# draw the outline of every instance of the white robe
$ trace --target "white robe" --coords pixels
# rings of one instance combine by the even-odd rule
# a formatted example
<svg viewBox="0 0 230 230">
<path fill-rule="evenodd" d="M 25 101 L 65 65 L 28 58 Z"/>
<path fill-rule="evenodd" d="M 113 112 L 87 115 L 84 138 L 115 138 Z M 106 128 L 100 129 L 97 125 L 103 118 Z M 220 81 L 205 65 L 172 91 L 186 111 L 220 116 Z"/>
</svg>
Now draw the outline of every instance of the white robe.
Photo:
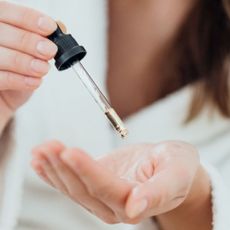
<svg viewBox="0 0 230 230">
<path fill-rule="evenodd" d="M 9 164 L 5 182 L 5 193 L 0 226 L 0 230 L 55 230 L 128 229 L 134 227 L 126 225 L 110 226 L 103 223 L 92 216 L 60 194 L 49 187 L 40 180 L 31 169 L 29 165 L 31 149 L 46 140 L 55 139 L 63 141 L 66 145 L 81 147 L 95 157 L 123 144 L 146 142 L 156 142 L 169 139 L 185 140 L 195 145 L 199 148 L 203 162 L 214 167 L 206 166 L 212 180 L 213 192 L 213 202 L 214 230 L 229 230 L 230 204 L 227 189 L 230 185 L 230 122 L 217 114 L 208 121 L 206 112 L 193 122 L 186 126 L 182 124 L 189 103 L 191 91 L 188 87 L 166 98 L 136 114 L 126 122 L 130 133 L 129 137 L 125 142 L 121 142 L 111 129 L 103 115 L 82 85 L 70 70 L 60 73 L 53 68 L 45 80 L 42 86 L 25 106 L 18 111 L 16 118 L 17 123 L 15 133 L 16 144 L 13 157 Z M 56 1 L 40 0 L 36 1 L 28 0 L 16 0 L 25 4 L 30 5 L 47 13 L 52 16 L 65 22 L 69 30 L 88 51 L 88 55 L 83 62 L 101 88 L 105 91 L 106 55 L 106 37 L 107 33 L 106 0 L 74 0 Z M 135 227 L 142 230 L 154 229 L 153 223 L 148 220 Z"/>
</svg>

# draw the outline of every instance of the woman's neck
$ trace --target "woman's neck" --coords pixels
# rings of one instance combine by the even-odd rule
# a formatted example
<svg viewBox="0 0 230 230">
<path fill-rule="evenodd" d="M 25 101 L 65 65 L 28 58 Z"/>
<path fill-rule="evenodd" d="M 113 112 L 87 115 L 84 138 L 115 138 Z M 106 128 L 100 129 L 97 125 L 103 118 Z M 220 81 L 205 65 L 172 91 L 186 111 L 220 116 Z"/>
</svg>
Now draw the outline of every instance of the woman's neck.
<svg viewBox="0 0 230 230">
<path fill-rule="evenodd" d="M 152 44 L 154 34 L 149 29 L 151 26 L 151 21 L 146 14 L 146 11 L 139 6 L 138 9 L 135 4 L 127 5 L 119 1 L 110 1 L 109 14 L 110 25 L 109 26 L 109 45 L 108 49 L 109 53 L 108 60 L 108 69 L 107 86 L 111 102 L 113 106 L 123 118 L 128 116 L 134 113 L 152 103 L 164 95 L 162 95 L 163 87 L 169 85 L 165 79 L 165 72 L 166 58 L 168 55 L 170 44 L 164 44 L 164 48 L 159 50 L 151 47 L 159 44 Z M 153 53 L 152 49 L 158 51 L 158 54 Z M 122 3 L 123 7 L 119 7 Z"/>
<path fill-rule="evenodd" d="M 173 16 L 166 17 L 158 14 L 156 3 L 155 1 L 129 1 L 117 0 L 115 1 L 109 1 L 109 22 L 108 55 L 108 68 L 107 85 L 110 98 L 112 104 L 122 118 L 127 117 L 181 87 L 178 83 L 175 74 L 174 51 L 176 39 L 179 31 L 188 13 L 189 7 L 187 6 L 182 9 Z M 157 4 L 162 4 L 160 0 Z"/>
</svg>

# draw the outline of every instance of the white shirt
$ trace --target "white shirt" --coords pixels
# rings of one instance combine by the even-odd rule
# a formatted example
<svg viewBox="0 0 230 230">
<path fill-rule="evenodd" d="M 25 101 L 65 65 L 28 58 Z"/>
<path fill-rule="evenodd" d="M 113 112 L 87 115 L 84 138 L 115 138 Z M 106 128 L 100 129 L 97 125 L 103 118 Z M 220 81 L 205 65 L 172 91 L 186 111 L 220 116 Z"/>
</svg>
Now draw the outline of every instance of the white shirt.
<svg viewBox="0 0 230 230">
<path fill-rule="evenodd" d="M 127 225 L 111 226 L 104 224 L 96 218 L 90 215 L 62 195 L 45 185 L 35 174 L 31 169 L 29 165 L 31 148 L 47 140 L 57 139 L 69 146 L 76 146 L 84 149 L 95 157 L 123 144 L 128 144 L 144 142 L 156 142 L 169 139 L 177 139 L 187 141 L 195 145 L 199 148 L 203 161 L 213 165 L 214 169 L 207 168 L 213 181 L 214 230 L 225 230 L 230 229 L 227 216 L 230 205 L 225 187 L 230 187 L 230 122 L 216 114 L 211 120 L 207 120 L 207 112 L 205 112 L 195 121 L 183 127 L 183 119 L 188 107 L 191 94 L 190 88 L 184 89 L 166 98 L 136 114 L 126 122 L 130 133 L 129 137 L 126 141 L 121 143 L 108 124 L 104 116 L 71 70 L 60 73 L 53 68 L 42 86 L 25 106 L 18 112 L 15 138 L 17 142 L 14 153 L 14 157 L 10 163 L 6 182 L 5 205 L 3 211 L 1 230 L 33 230 L 37 229 L 48 230 L 71 230 L 80 229 L 84 230 L 99 229 L 129 229 Z M 80 44 L 84 45 L 89 53 L 83 62 L 99 86 L 105 91 L 106 53 L 106 0 L 93 1 L 89 0 L 76 0 L 54 1 L 41 0 L 37 1 L 27 0 L 17 0 L 41 10 L 52 16 L 65 22 L 69 30 L 77 39 Z M 147 230 L 147 228 L 153 229 L 153 223 L 147 222 L 136 226 L 140 229 Z M 220 176 L 223 180 L 223 184 L 216 178 Z"/>
</svg>

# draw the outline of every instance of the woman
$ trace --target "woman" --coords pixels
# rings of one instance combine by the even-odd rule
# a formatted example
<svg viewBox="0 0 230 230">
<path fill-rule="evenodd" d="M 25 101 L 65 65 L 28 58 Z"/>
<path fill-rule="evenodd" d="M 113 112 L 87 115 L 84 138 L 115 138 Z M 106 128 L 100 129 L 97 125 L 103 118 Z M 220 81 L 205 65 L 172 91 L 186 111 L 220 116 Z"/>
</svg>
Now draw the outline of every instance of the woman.
<svg viewBox="0 0 230 230">
<path fill-rule="evenodd" d="M 210 60 L 204 65 L 198 58 L 203 56 L 196 52 L 190 57 L 188 62 L 183 63 L 185 60 L 183 53 L 187 51 L 190 55 L 189 43 L 183 42 L 177 43 L 178 39 L 187 40 L 183 37 L 189 34 L 188 38 L 192 38 L 188 32 L 192 30 L 180 32 L 183 27 L 190 28 L 198 28 L 187 26 L 186 19 L 190 19 L 188 23 L 197 20 L 192 20 L 196 16 L 200 27 L 201 20 L 208 17 L 199 17 L 206 6 L 212 7 L 208 12 L 215 12 L 216 6 L 220 7 L 218 11 L 222 24 L 218 22 L 223 40 L 228 38 L 227 21 L 227 17 L 223 10 L 221 3 L 214 3 L 210 6 L 206 2 L 198 3 L 191 1 L 185 3 L 179 0 L 173 2 L 161 1 L 157 2 L 147 1 L 143 4 L 138 3 L 132 4 L 118 1 L 110 2 L 110 14 L 109 49 L 111 55 L 109 61 L 108 87 L 111 100 L 113 104 L 121 115 L 125 117 L 133 115 L 127 122 L 131 132 L 129 142 L 161 140 L 169 137 L 178 138 L 189 141 L 198 146 L 204 152 L 208 151 L 209 155 L 214 153 L 215 147 L 220 151 L 218 144 L 211 146 L 211 142 L 214 136 L 217 144 L 220 136 L 222 141 L 229 134 L 224 132 L 224 127 L 230 123 L 216 114 L 213 121 L 209 122 L 205 113 L 192 125 L 188 125 L 183 128 L 180 126 L 183 119 L 175 113 L 183 113 L 187 109 L 190 96 L 190 89 L 186 89 L 181 91 L 169 98 L 162 100 L 159 99 L 189 83 L 195 80 L 194 75 L 199 79 L 205 76 L 212 76 L 211 74 L 218 70 L 224 70 L 218 65 L 213 65 L 220 63 L 211 59 L 217 55 L 211 56 Z M 73 197 L 73 193 L 70 194 L 73 199 L 92 211 L 93 211 L 104 220 L 110 222 L 104 215 L 109 213 L 108 211 L 99 213 L 98 203 L 104 208 L 109 206 L 112 210 L 112 215 L 115 211 L 118 215 L 113 217 L 113 221 L 119 221 L 133 223 L 138 222 L 147 217 L 154 216 L 160 226 L 164 229 L 169 229 L 168 225 L 176 229 L 185 229 L 185 224 L 187 229 L 197 229 L 197 223 L 200 229 L 210 229 L 212 216 L 211 209 L 211 201 L 209 184 L 209 180 L 204 168 L 200 166 L 196 151 L 189 145 L 182 143 L 169 142 L 162 145 L 144 145 L 136 146 L 120 151 L 115 152 L 114 156 L 124 155 L 124 157 L 130 157 L 134 150 L 140 150 L 142 154 L 137 154 L 137 158 L 133 163 L 138 163 L 140 159 L 146 161 L 145 156 L 148 155 L 154 156 L 158 155 L 165 159 L 169 159 L 168 163 L 173 166 L 162 179 L 167 179 L 172 172 L 172 183 L 168 183 L 168 178 L 163 184 L 161 191 L 165 191 L 165 188 L 171 188 L 169 194 L 163 194 L 163 207 L 159 207 L 158 213 L 151 205 L 139 205 L 139 212 L 133 212 L 132 204 L 138 204 L 130 198 L 128 205 L 124 201 L 124 197 L 130 193 L 136 195 L 132 190 L 134 185 L 126 181 L 120 180 L 120 176 L 124 176 L 126 180 L 128 175 L 117 175 L 121 170 L 113 172 L 114 180 L 109 177 L 112 184 L 117 186 L 118 190 L 113 191 L 122 191 L 120 196 L 114 196 L 114 203 L 100 192 L 104 191 L 107 195 L 108 187 L 103 187 L 103 184 L 97 184 L 102 186 L 102 190 L 97 190 L 93 179 L 104 178 L 106 183 L 109 179 L 103 177 L 104 173 L 108 173 L 111 171 L 102 171 L 97 162 L 92 160 L 86 155 L 78 151 L 70 151 L 60 144 L 50 143 L 36 150 L 35 155 L 36 158 L 34 163 L 39 172 L 45 177 L 44 179 L 64 192 L 70 192 L 63 189 L 67 187 L 78 196 Z M 210 92 L 216 105 L 219 105 L 220 110 L 226 115 L 225 103 L 221 104 L 223 100 L 217 96 L 222 95 L 224 89 L 215 93 L 216 87 L 212 89 L 212 84 L 204 84 L 205 92 Z M 226 229 L 228 219 L 221 214 L 222 206 L 222 201 L 213 203 L 219 208 L 215 214 L 215 229 Z M 75 185 L 83 185 L 94 195 L 95 203 L 88 203 L 79 194 L 79 186 L 71 187 Z M 211 135 L 195 133 L 196 137 L 192 139 L 190 135 L 194 135 L 194 127 L 202 125 L 202 128 L 215 129 Z M 82 165 L 83 176 L 75 166 L 73 172 L 71 166 L 67 158 L 64 162 L 60 162 L 61 153 L 63 158 L 70 156 L 72 161 Z M 176 168 L 182 169 L 186 164 L 184 183 L 174 184 L 178 172 Z M 223 48 L 216 50 L 218 59 L 223 63 L 228 53 L 222 52 Z M 153 176 L 153 172 L 147 170 L 145 177 L 134 182 L 142 183 L 148 182 L 149 178 Z M 216 186 L 216 181 L 210 170 L 206 168 L 213 182 L 212 182 L 214 194 L 221 186 Z M 58 167 L 66 167 L 64 172 L 57 170 L 57 174 L 53 173 L 54 168 L 49 166 L 54 160 L 54 167 L 58 161 Z M 111 161 L 110 156 L 101 159 L 99 162 L 104 165 L 111 165 Z M 132 114 L 151 104 L 158 99 L 160 102 L 152 106 L 135 115 Z M 196 101 L 195 106 L 192 110 L 195 116 L 201 107 Z M 148 188 L 145 194 L 152 198 L 151 187 L 144 187 L 144 189 Z M 226 171 L 222 174 L 226 176 L 229 169 L 229 165 L 220 166 Z M 166 108 L 171 112 L 170 116 L 162 117 Z M 197 183 L 202 190 L 198 200 L 197 191 Z M 167 170 L 171 168 L 162 160 L 160 166 L 164 165 Z M 73 176 L 69 182 L 69 176 L 62 180 L 63 176 L 66 176 L 66 172 Z M 175 203 L 170 203 L 168 198 L 178 198 Z M 181 185 L 184 189 L 182 194 L 178 194 L 178 190 Z M 220 160 L 224 158 L 225 149 L 222 149 Z M 174 57 L 175 63 L 168 63 L 168 59 Z M 167 73 L 166 69 L 175 74 L 175 78 Z M 194 204 L 193 199 L 201 206 L 195 207 L 190 203 Z M 149 49 L 151 40 L 155 42 L 152 49 Z M 152 76 L 162 76 L 156 84 L 156 79 Z M 145 209 L 144 215 L 140 216 L 140 209 Z M 122 206 L 117 206 L 119 200 L 123 200 Z M 119 87 L 119 95 L 115 91 L 117 84 Z M 160 173 L 163 167 L 154 167 L 154 170 L 159 169 Z M 152 131 L 159 127 L 157 135 Z M 191 70 L 196 70 L 193 75 L 189 76 Z M 152 117 L 156 116 L 157 122 L 152 121 Z M 162 129 L 166 124 L 171 126 L 166 129 Z M 217 198 L 225 194 L 216 193 Z M 141 34 L 138 25 L 144 29 Z M 197 34 L 193 30 L 192 34 L 197 38 Z M 145 41 L 144 45 L 140 46 L 140 41 Z M 223 81 L 227 81 L 227 77 L 223 75 Z M 168 81 L 176 83 L 168 86 Z M 153 34 L 148 32 L 154 27 Z M 120 165 L 120 156 L 117 161 L 119 167 Z M 155 188 L 161 188 L 161 186 L 156 186 L 150 183 Z M 128 42 L 124 42 L 124 37 L 128 38 Z M 163 118 L 162 124 L 157 118 Z M 183 47 L 176 47 L 175 44 L 179 44 Z M 177 74 L 184 79 L 176 78 Z M 80 176 L 80 182 L 85 182 L 82 184 L 78 184 Z M 130 175 L 133 180 L 132 169 Z M 221 228 L 219 221 L 223 222 Z M 178 69 L 172 68 L 179 65 Z M 165 11 L 169 17 L 165 17 Z M 193 211 L 193 215 L 187 215 Z M 212 160 L 211 155 L 210 157 L 206 159 Z M 153 163 L 157 162 L 154 157 Z M 213 158 L 215 164 L 217 159 Z M 166 214 L 163 214 L 167 211 L 171 211 Z M 164 68 L 166 63 L 168 68 Z M 129 90 L 127 92 L 127 86 L 129 86 Z M 190 219 L 191 223 L 186 223 Z M 85 197 L 89 200 L 90 196 Z M 122 85 L 119 84 L 122 79 Z M 93 178 L 92 175 L 98 176 Z M 181 49 L 181 53 L 177 51 Z M 176 188 L 174 192 L 172 188 Z M 194 11 L 197 14 L 193 15 Z M 154 15 L 154 20 L 151 16 Z M 147 21 L 150 24 L 146 25 Z M 223 46 L 226 43 L 222 42 Z M 160 190 L 155 190 L 159 193 Z M 226 208 L 224 213 L 227 213 Z M 176 151 L 175 155 L 172 153 Z M 200 213 L 205 214 L 201 216 Z M 128 19 L 132 20 L 131 23 Z M 131 51 L 135 52 L 134 55 Z M 156 85 L 155 89 L 152 88 Z M 215 124 L 216 120 L 218 125 Z M 110 205 L 115 207 L 111 208 Z M 190 40 L 194 41 L 194 38 Z M 177 197 L 173 196 L 180 195 Z"/>
<path fill-rule="evenodd" d="M 217 109 L 224 117 L 229 117 L 229 38 L 230 33 L 227 12 L 229 2 L 204 1 L 200 2 L 189 1 L 185 3 L 180 2 L 164 1 L 146 2 L 146 8 L 138 3 L 129 4 L 119 1 L 110 2 L 110 33 L 108 87 L 111 100 L 116 109 L 123 117 L 127 117 L 188 84 L 193 84 L 190 90 L 196 90 L 186 123 L 192 122 L 196 123 L 196 117 L 201 115 L 205 106 Z M 138 223 L 153 216 L 160 229 L 212 229 L 212 220 L 214 229 L 229 229 L 227 209 L 222 217 L 217 218 L 220 212 L 212 211 L 212 201 L 215 205 L 215 198 L 211 199 L 210 180 L 211 176 L 214 194 L 216 181 L 211 169 L 200 164 L 195 149 L 185 143 L 175 142 L 165 142 L 158 144 L 136 145 L 115 151 L 96 161 L 80 150 L 69 148 L 58 142 L 51 142 L 42 145 L 34 150 L 34 159 L 33 164 L 35 169 L 47 183 L 63 192 L 76 202 L 104 221 L 110 223 Z M 169 103 L 167 98 L 134 115 L 127 123 L 131 123 L 131 142 L 156 140 L 156 133 L 160 129 L 164 129 L 162 124 L 156 128 L 153 119 L 167 121 L 164 115 L 154 116 L 156 112 L 154 107 Z M 165 107 L 165 112 L 179 112 L 175 107 L 175 102 L 180 103 L 176 95 L 177 100 L 173 99 L 173 106 Z M 183 99 L 179 108 L 189 108 Z M 200 135 L 198 146 L 206 145 Z M 221 156 L 229 161 L 229 151 Z M 229 177 L 229 162 L 224 169 Z M 182 126 L 184 114 L 183 116 L 177 115 Z M 166 123 L 167 129 L 172 132 L 170 124 Z M 210 146 L 211 138 L 205 135 Z M 197 131 L 202 127 L 209 130 L 203 123 Z M 215 138 L 216 145 L 221 135 Z M 179 134 L 167 136 L 175 138 Z M 198 135 L 194 130 L 192 135 Z M 209 147 L 211 152 L 215 147 Z M 224 192 L 218 195 L 224 197 Z M 186 130 L 189 125 L 184 124 Z M 179 138 L 186 140 L 186 136 Z M 210 172 L 208 177 L 205 171 Z M 213 115 L 217 112 L 210 111 Z M 168 135 L 162 135 L 162 139 Z M 226 197 L 225 202 L 229 202 Z"/>
</svg>

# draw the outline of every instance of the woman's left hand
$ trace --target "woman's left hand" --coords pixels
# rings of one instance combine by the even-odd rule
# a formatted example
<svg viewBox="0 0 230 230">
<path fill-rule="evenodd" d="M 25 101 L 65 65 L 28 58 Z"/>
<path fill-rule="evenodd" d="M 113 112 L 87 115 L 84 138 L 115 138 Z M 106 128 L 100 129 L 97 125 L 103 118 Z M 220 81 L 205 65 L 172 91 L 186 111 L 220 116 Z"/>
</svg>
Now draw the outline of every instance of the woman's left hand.
<svg viewBox="0 0 230 230">
<path fill-rule="evenodd" d="M 195 182 L 201 167 L 199 161 L 199 157 L 196 149 L 187 143 L 174 141 L 164 142 L 157 144 L 149 144 L 135 145 L 117 150 L 96 160 L 93 159 L 83 151 L 78 149 L 69 149 L 58 142 L 54 141 L 42 145 L 34 149 L 32 165 L 38 174 L 49 184 L 62 192 L 89 211 L 107 223 L 124 223 L 135 224 L 146 218 L 163 214 L 176 208 L 188 200 L 191 196 Z"/>
</svg>

